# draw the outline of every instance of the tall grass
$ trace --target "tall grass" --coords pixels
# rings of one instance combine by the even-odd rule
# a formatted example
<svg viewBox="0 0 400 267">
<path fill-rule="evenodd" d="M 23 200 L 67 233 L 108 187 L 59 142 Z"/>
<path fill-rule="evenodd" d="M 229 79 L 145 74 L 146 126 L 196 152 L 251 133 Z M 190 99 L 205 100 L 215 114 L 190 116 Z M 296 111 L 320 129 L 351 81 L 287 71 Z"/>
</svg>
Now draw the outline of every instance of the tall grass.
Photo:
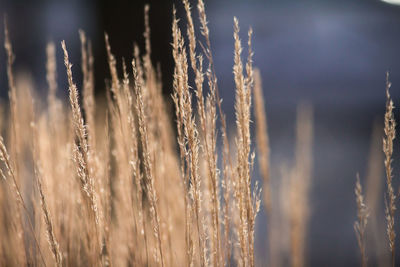
<svg viewBox="0 0 400 267">
<path fill-rule="evenodd" d="M 74 80 L 74 72 L 65 40 L 60 46 L 50 43 L 46 46 L 47 97 L 37 96 L 28 77 L 14 75 L 13 65 L 14 57 L 10 35 L 5 23 L 5 48 L 7 55 L 7 74 L 9 86 L 9 107 L 0 121 L 4 138 L 0 136 L 1 185 L 0 204 L 1 266 L 243 266 L 267 265 L 257 259 L 255 249 L 256 217 L 260 210 L 262 199 L 268 222 L 268 265 L 273 266 L 288 264 L 295 267 L 307 266 L 307 244 L 308 222 L 311 214 L 309 197 L 312 184 L 313 111 L 309 105 L 300 105 L 298 110 L 294 164 L 282 165 L 282 176 L 279 191 L 272 191 L 269 137 L 260 71 L 253 66 L 252 29 L 248 29 L 245 62 L 238 18 L 233 19 L 234 60 L 233 69 L 236 129 L 229 133 L 220 97 L 204 3 L 200 0 L 194 9 L 188 0 L 182 0 L 186 20 L 179 20 L 173 10 L 171 51 L 175 63 L 173 75 L 173 107 L 162 95 L 161 74 L 151 62 L 150 6 L 145 6 L 145 50 L 141 52 L 136 44 L 133 48 L 134 56 L 128 61 L 116 59 L 112 50 L 112 41 L 105 33 L 105 44 L 111 81 L 106 82 L 106 100 L 94 96 L 94 61 L 91 43 L 84 31 L 80 29 L 82 88 L 78 88 Z M 386 208 L 387 230 L 393 266 L 395 255 L 395 223 L 396 195 L 393 188 L 391 164 L 395 134 L 394 107 L 389 93 L 390 83 L 387 79 L 387 102 L 385 120 L 384 154 L 387 179 Z M 355 190 L 358 214 L 354 227 L 361 252 L 362 266 L 367 264 L 367 219 L 369 215 L 362 192 L 361 182 L 358 178 Z M 59 85 L 56 53 L 62 48 L 68 85 Z M 263 194 L 253 172 L 255 164 L 259 167 L 263 185 Z M 57 97 L 57 91 L 68 87 L 69 101 L 64 101 Z M 367 191 L 367 203 L 376 203 L 377 195 Z M 256 127 L 254 139 L 251 129 L 253 112 Z M 199 21 L 194 21 L 193 10 L 197 10 Z M 372 168 L 371 176 L 379 172 Z"/>
</svg>

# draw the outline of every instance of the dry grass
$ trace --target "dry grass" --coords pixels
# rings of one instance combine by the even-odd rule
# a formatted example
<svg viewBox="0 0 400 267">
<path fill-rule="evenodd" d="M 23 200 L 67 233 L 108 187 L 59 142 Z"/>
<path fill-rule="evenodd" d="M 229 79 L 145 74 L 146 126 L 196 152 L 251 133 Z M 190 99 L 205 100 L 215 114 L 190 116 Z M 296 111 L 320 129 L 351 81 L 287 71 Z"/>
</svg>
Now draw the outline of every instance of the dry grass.
<svg viewBox="0 0 400 267">
<path fill-rule="evenodd" d="M 354 223 L 354 229 L 357 237 L 357 241 L 360 249 L 361 257 L 361 262 L 363 267 L 367 266 L 366 245 L 365 237 L 365 233 L 369 215 L 369 213 L 364 201 L 364 197 L 362 191 L 362 187 L 360 183 L 360 179 L 358 174 L 355 189 L 356 200 L 357 206 L 357 216 L 358 220 Z"/>
<path fill-rule="evenodd" d="M 387 188 L 387 193 L 385 197 L 386 212 L 387 226 L 387 233 L 389 241 L 389 245 L 392 256 L 392 266 L 395 266 L 395 238 L 396 236 L 394 228 L 394 221 L 396 206 L 396 195 L 393 188 L 392 181 L 393 177 L 392 172 L 392 167 L 393 141 L 396 135 L 395 130 L 396 123 L 395 121 L 393 112 L 394 106 L 392 99 L 391 99 L 389 90 L 391 86 L 389 79 L 389 72 L 386 75 L 386 96 L 387 100 L 386 104 L 385 123 L 384 130 L 385 136 L 383 140 L 383 149 L 385 156 L 385 160 L 384 160 L 386 176 Z"/>
<path fill-rule="evenodd" d="M 238 19 L 233 20 L 235 103 L 236 130 L 229 133 L 220 98 L 204 4 L 201 0 L 196 5 L 199 21 L 193 21 L 193 8 L 188 0 L 182 0 L 186 21 L 180 21 L 173 10 L 172 33 L 172 53 L 175 64 L 173 78 L 173 108 L 162 94 L 161 76 L 151 61 L 150 7 L 145 6 L 145 51 L 141 52 L 135 43 L 130 64 L 115 58 L 112 52 L 112 42 L 105 33 L 105 44 L 111 79 L 106 85 L 106 100 L 96 99 L 94 93 L 94 61 L 91 43 L 83 30 L 78 31 L 81 43 L 82 89 L 78 89 L 73 79 L 73 71 L 65 41 L 59 47 L 52 43 L 46 46 L 48 98 L 38 98 L 28 77 L 14 77 L 13 66 L 14 57 L 9 33 L 6 23 L 4 44 L 7 55 L 7 74 L 9 86 L 9 111 L 0 120 L 4 139 L 0 135 L 0 173 L 2 177 L 0 200 L 1 233 L 0 266 L 254 266 L 258 265 L 255 249 L 256 217 L 261 207 L 261 190 L 253 174 L 256 157 L 263 185 L 263 200 L 268 222 L 268 262 L 270 266 L 290 265 L 296 267 L 307 266 L 308 224 L 311 212 L 310 197 L 312 182 L 313 111 L 309 105 L 299 105 L 297 115 L 295 156 L 293 164 L 282 164 L 281 186 L 273 193 L 271 179 L 270 145 L 260 71 L 253 67 L 252 29 L 248 29 L 247 58 L 244 63 Z M 387 185 L 386 200 L 387 231 L 393 267 L 395 256 L 395 240 L 396 194 L 393 188 L 392 158 L 395 133 L 394 106 L 389 93 L 390 83 L 387 75 L 386 93 L 387 99 L 383 145 Z M 378 178 L 381 159 L 375 145 L 371 151 L 366 201 L 372 208 L 373 216 L 371 220 L 376 243 L 378 228 L 377 209 L 380 192 Z M 367 266 L 368 215 L 360 180 L 357 176 L 355 191 L 357 207 L 357 220 L 354 227 L 361 254 L 361 265 Z M 57 81 L 56 49 L 63 49 L 68 85 L 69 105 L 56 96 L 60 86 Z M 254 101 L 255 139 L 251 130 L 253 97 Z M 186 35 L 182 34 L 181 27 L 186 27 Z M 169 116 L 174 109 L 176 118 Z"/>
</svg>

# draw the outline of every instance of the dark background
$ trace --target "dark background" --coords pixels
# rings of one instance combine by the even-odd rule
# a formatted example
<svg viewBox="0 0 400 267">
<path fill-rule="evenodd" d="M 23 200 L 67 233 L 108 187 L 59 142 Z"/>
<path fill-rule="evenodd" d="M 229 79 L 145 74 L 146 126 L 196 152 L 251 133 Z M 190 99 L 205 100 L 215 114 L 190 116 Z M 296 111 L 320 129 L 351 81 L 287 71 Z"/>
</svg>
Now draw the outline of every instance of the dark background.
<svg viewBox="0 0 400 267">
<path fill-rule="evenodd" d="M 170 85 L 173 67 L 172 56 L 170 51 L 172 14 L 173 1 L 81 1 L 77 0 L 65 1 L 19 1 L 2 1 L 0 12 L 8 14 L 9 25 L 14 51 L 16 55 L 15 68 L 31 72 L 34 79 L 40 88 L 46 88 L 45 81 L 45 46 L 48 41 L 54 41 L 58 47 L 57 52 L 60 59 L 62 55 L 60 47 L 60 41 L 65 40 L 72 61 L 76 67 L 74 73 L 75 80 L 79 85 L 81 78 L 79 70 L 80 64 L 80 48 L 78 29 L 84 30 L 93 43 L 95 61 L 96 83 L 96 93 L 104 93 L 104 78 L 109 76 L 104 40 L 104 32 L 109 34 L 112 51 L 118 60 L 118 64 L 122 64 L 122 57 L 129 62 L 133 53 L 133 43 L 136 42 L 144 53 L 144 40 L 143 36 L 144 24 L 144 7 L 146 3 L 150 5 L 151 20 L 150 21 L 152 45 L 152 58 L 155 64 L 159 63 L 162 69 L 164 84 Z M 58 70 L 63 70 L 63 60 L 59 60 L 57 64 Z M 59 73 L 60 83 L 64 78 L 63 72 Z M 0 80 L 2 85 L 6 85 L 3 75 Z M 166 86 L 166 94 L 171 92 L 170 86 Z M 4 50 L 0 56 L 4 57 Z"/>
<path fill-rule="evenodd" d="M 259 67 L 262 73 L 269 123 L 272 159 L 272 179 L 277 182 L 280 178 L 278 174 L 282 162 L 291 162 L 293 157 L 295 117 L 297 104 L 305 100 L 313 105 L 315 122 L 314 133 L 314 170 L 311 200 L 312 215 L 309 231 L 307 258 L 310 266 L 353 266 L 359 263 L 358 249 L 353 229 L 356 211 L 354 196 L 355 175 L 358 171 L 364 183 L 366 173 L 367 161 L 373 121 L 382 122 L 385 106 L 385 71 L 390 70 L 393 85 L 392 89 L 395 105 L 399 103 L 400 89 L 400 7 L 375 0 L 325 0 L 272 0 L 256 1 L 223 0 L 219 1 L 205 1 L 218 80 L 229 125 L 234 126 L 234 86 L 232 73 L 233 57 L 233 16 L 238 16 L 242 30 L 241 35 L 244 40 L 250 24 L 254 30 L 255 65 Z M 80 58 L 78 29 L 84 29 L 94 44 L 97 95 L 104 92 L 104 79 L 109 77 L 104 44 L 104 31 L 109 32 L 112 49 L 120 63 L 122 57 L 130 59 L 132 55 L 132 45 L 135 40 L 143 49 L 143 8 L 145 3 L 149 3 L 153 62 L 160 62 L 162 68 L 165 96 L 170 95 L 173 65 L 170 46 L 171 36 L 172 6 L 174 2 L 182 18 L 182 4 L 178 1 L 29 1 L 1 0 L 0 13 L 8 13 L 10 30 L 16 56 L 15 71 L 31 73 L 37 89 L 46 94 L 45 69 L 45 43 L 51 39 L 58 44 L 65 39 L 70 52 L 75 81 L 80 84 Z M 266 254 L 266 217 L 263 210 L 258 218 L 256 235 L 257 259 L 261 266 L 265 266 Z M 7 82 L 5 68 L 5 52 L 0 50 L 0 77 L 1 95 L 5 101 L 7 94 Z M 58 61 L 60 96 L 67 94 L 67 89 L 61 50 L 58 45 Z M 399 143 L 395 141 L 394 181 L 397 189 L 399 177 Z M 385 224 L 385 219 L 381 216 L 376 219 Z"/>
</svg>

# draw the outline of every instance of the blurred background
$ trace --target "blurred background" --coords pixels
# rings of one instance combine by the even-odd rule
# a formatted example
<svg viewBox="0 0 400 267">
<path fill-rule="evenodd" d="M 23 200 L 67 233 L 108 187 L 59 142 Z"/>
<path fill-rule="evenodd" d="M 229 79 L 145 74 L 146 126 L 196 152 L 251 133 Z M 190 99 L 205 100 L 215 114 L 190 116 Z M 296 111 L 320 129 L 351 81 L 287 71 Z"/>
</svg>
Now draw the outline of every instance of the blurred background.
<svg viewBox="0 0 400 267">
<path fill-rule="evenodd" d="M 368 160 L 374 122 L 382 126 L 385 107 L 385 72 L 389 71 L 393 86 L 391 91 L 396 106 L 400 102 L 400 6 L 377 0 L 337 0 L 333 1 L 309 0 L 302 1 L 288 0 L 214 0 L 205 2 L 209 23 L 212 47 L 223 105 L 229 125 L 234 125 L 234 85 L 232 72 L 233 58 L 233 16 L 238 17 L 242 31 L 241 36 L 245 42 L 249 26 L 253 26 L 254 36 L 255 65 L 261 70 L 268 119 L 271 148 L 273 185 L 279 184 L 279 170 L 283 162 L 292 163 L 295 143 L 295 122 L 297 105 L 304 101 L 312 104 L 314 112 L 313 176 L 310 199 L 311 215 L 307 245 L 307 266 L 354 266 L 359 264 L 359 253 L 353 227 L 356 216 L 354 189 L 356 173 L 360 173 L 362 183 L 366 184 Z M 64 38 L 69 49 L 75 80 L 79 85 L 81 81 L 80 64 L 80 47 L 78 29 L 84 29 L 94 45 L 96 85 L 96 95 L 103 95 L 105 79 L 109 77 L 104 40 L 104 32 L 109 33 L 112 50 L 119 61 L 123 57 L 130 61 L 133 51 L 132 46 L 135 41 L 143 48 L 143 5 L 149 2 L 153 62 L 159 62 L 162 70 L 165 94 L 168 98 L 171 92 L 173 63 L 170 46 L 171 36 L 172 6 L 176 6 L 180 17 L 184 17 L 181 1 L 84 1 L 78 0 L 58 1 L 0 0 L 0 14 L 8 14 L 10 34 L 16 56 L 15 71 L 30 74 L 39 92 L 47 93 L 45 74 L 45 47 L 48 40 L 59 44 Z M 257 261 L 260 266 L 265 266 L 268 258 L 267 219 L 263 209 L 257 221 L 256 239 Z M 0 51 L 0 72 L 1 100 L 7 102 L 7 85 L 5 52 Z M 59 86 L 66 89 L 59 92 L 60 96 L 68 94 L 60 44 L 57 49 Z M 400 146 L 395 141 L 394 182 L 397 190 L 400 177 Z M 379 196 L 382 205 L 376 219 L 381 225 L 381 239 L 386 240 L 383 209 L 383 191 Z M 381 129 L 375 139 L 380 143 L 383 133 Z M 370 254 L 372 265 L 379 255 Z M 384 178 L 383 172 L 379 179 L 383 190 Z M 389 252 L 385 248 L 383 258 Z M 4 34 L 0 38 L 3 43 Z"/>
</svg>

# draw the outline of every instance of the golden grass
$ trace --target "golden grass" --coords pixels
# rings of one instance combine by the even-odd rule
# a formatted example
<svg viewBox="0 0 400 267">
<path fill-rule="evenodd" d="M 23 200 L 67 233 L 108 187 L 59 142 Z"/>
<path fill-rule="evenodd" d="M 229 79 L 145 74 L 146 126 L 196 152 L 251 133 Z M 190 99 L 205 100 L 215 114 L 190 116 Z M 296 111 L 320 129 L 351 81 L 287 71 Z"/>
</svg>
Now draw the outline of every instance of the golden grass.
<svg viewBox="0 0 400 267">
<path fill-rule="evenodd" d="M 389 245 L 392 256 L 392 266 L 395 266 L 395 238 L 396 236 L 394 228 L 394 219 L 396 207 L 396 196 L 393 188 L 392 181 L 393 178 L 392 173 L 392 167 L 393 141 L 396 135 L 395 130 L 396 123 L 395 121 L 393 112 L 394 106 L 392 99 L 391 99 L 389 90 L 391 86 L 389 79 L 389 72 L 386 75 L 386 96 L 387 100 L 386 104 L 385 123 L 384 130 L 385 136 L 383 140 L 383 149 L 385 156 L 385 160 L 384 160 L 387 182 L 387 193 L 385 198 L 387 226 L 387 232 L 389 241 Z"/>
<path fill-rule="evenodd" d="M 283 165 L 280 187 L 274 194 L 272 188 L 269 138 L 260 71 L 253 67 L 252 28 L 248 30 L 246 62 L 242 61 L 242 44 L 238 19 L 233 20 L 235 103 L 236 130 L 229 134 L 220 99 L 204 2 L 199 0 L 196 6 L 200 28 L 196 29 L 192 14 L 193 8 L 188 0 L 182 0 L 186 19 L 186 36 L 181 31 L 182 24 L 173 9 L 172 34 L 172 53 L 175 64 L 173 78 L 173 108 L 162 94 L 161 75 L 151 61 L 150 7 L 145 6 L 145 50 L 143 55 L 135 43 L 131 65 L 114 57 L 110 37 L 105 33 L 105 44 L 111 79 L 106 85 L 106 101 L 94 96 L 94 61 L 91 43 L 84 31 L 79 30 L 81 45 L 82 89 L 78 89 L 73 79 L 73 71 L 65 40 L 58 49 L 54 42 L 46 46 L 48 95 L 44 100 L 36 96 L 27 77 L 14 77 L 13 68 L 14 55 L 6 22 L 4 44 L 7 56 L 7 74 L 9 86 L 9 112 L 0 120 L 5 139 L 0 136 L 0 173 L 2 177 L 0 200 L 1 266 L 254 266 L 258 265 L 255 249 L 256 217 L 261 207 L 261 190 L 252 173 L 256 157 L 263 185 L 263 201 L 268 223 L 268 262 L 270 266 L 281 266 L 288 254 L 291 267 L 307 266 L 307 247 L 308 225 L 311 212 L 309 199 L 312 182 L 313 111 L 309 105 L 300 105 L 297 112 L 295 163 Z M 386 205 L 387 231 L 393 267 L 395 255 L 395 223 L 396 196 L 392 183 L 393 175 L 391 166 L 395 133 L 394 106 L 389 93 L 390 83 L 387 75 L 386 93 L 387 99 L 383 145 L 387 180 Z M 354 227 L 361 254 L 361 266 L 367 266 L 367 221 L 369 213 L 365 203 L 360 180 L 357 176 L 356 188 L 357 220 Z M 62 48 L 68 82 L 69 106 L 56 96 L 60 86 L 57 81 L 56 50 Z M 375 176 L 379 175 L 379 157 L 371 157 L 366 200 L 376 213 L 378 196 Z M 253 99 L 257 158 L 252 143 L 252 105 Z M 373 234 L 379 227 L 377 218 L 372 218 Z M 168 114 L 175 110 L 175 119 Z M 189 67 L 194 75 L 192 82 Z M 216 146 L 221 140 L 221 149 Z"/>
<path fill-rule="evenodd" d="M 362 187 L 360 183 L 360 179 L 358 174 L 355 189 L 356 200 L 357 206 L 357 212 L 358 210 L 357 216 L 358 220 L 354 223 L 354 229 L 357 237 L 357 241 L 360 249 L 361 257 L 361 265 L 364 267 L 368 266 L 367 265 L 366 245 L 365 236 L 365 232 L 368 220 L 369 214 L 368 210 L 364 202 L 364 197 L 362 191 Z"/>
</svg>

